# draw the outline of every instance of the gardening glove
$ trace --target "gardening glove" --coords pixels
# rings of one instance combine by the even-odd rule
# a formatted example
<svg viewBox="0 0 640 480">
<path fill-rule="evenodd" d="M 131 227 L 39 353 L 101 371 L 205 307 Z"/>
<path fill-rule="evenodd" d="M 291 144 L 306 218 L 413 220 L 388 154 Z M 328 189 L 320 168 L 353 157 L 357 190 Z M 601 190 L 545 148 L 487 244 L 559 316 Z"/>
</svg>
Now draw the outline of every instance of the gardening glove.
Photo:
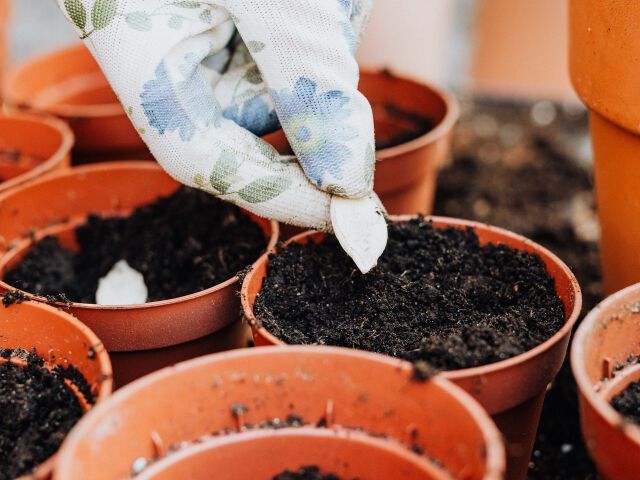
<svg viewBox="0 0 640 480">
<path fill-rule="evenodd" d="M 162 167 L 179 182 L 199 188 L 261 216 L 304 227 L 336 232 L 338 240 L 364 273 L 374 266 L 387 243 L 387 232 L 383 209 L 372 189 L 375 154 L 372 112 L 367 100 L 357 91 L 358 67 L 354 57 L 357 40 L 365 24 L 372 0 L 57 0 L 97 60 L 138 131 Z M 284 156 L 258 137 L 282 125 L 296 157 Z"/>
</svg>

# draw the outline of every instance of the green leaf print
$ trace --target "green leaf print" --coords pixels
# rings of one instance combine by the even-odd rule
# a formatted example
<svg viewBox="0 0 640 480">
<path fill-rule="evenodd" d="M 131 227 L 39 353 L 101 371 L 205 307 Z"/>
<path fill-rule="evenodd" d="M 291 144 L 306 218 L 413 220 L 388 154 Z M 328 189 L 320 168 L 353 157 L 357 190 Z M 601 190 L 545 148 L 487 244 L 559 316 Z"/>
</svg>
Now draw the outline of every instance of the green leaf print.
<svg viewBox="0 0 640 480">
<path fill-rule="evenodd" d="M 192 9 L 200 7 L 200 2 L 196 1 L 183 0 L 176 3 L 174 5 L 178 7 Z"/>
<path fill-rule="evenodd" d="M 64 0 L 64 6 L 68 15 L 73 22 L 76 27 L 83 31 L 85 30 L 87 17 L 87 13 L 85 8 L 81 1 L 82 0 Z"/>
<path fill-rule="evenodd" d="M 91 15 L 91 19 L 94 30 L 99 30 L 108 26 L 115 16 L 117 12 L 118 0 L 96 0 L 92 8 Z"/>
<path fill-rule="evenodd" d="M 232 180 L 236 180 L 235 175 L 240 168 L 240 164 L 232 153 L 226 151 L 221 154 L 212 171 L 210 177 L 210 183 L 213 188 L 222 194 L 226 193 L 232 184 Z"/>
<path fill-rule="evenodd" d="M 150 15 L 143 11 L 135 11 L 126 15 L 125 20 L 128 25 L 132 28 L 139 31 L 151 31 L 153 24 Z"/>
<path fill-rule="evenodd" d="M 283 192 L 288 189 L 291 184 L 291 179 L 275 175 L 270 175 L 258 179 L 250 183 L 238 191 L 238 195 L 244 200 L 250 203 L 260 203 L 268 201 L 278 196 Z"/>
</svg>

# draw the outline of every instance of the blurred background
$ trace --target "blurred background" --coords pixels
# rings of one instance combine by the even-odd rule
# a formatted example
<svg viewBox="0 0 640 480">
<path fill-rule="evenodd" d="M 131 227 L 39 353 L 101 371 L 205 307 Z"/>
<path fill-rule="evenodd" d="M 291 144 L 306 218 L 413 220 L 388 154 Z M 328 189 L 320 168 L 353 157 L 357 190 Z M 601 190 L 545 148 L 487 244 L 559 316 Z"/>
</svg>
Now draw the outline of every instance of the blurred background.
<svg viewBox="0 0 640 480">
<path fill-rule="evenodd" d="M 372 19 L 359 52 L 359 58 L 362 65 L 370 67 L 387 67 L 396 72 L 463 90 L 468 89 L 494 95 L 553 99 L 559 101 L 577 101 L 570 85 L 566 64 L 567 26 L 566 1 L 556 0 L 376 0 Z M 38 54 L 79 41 L 72 29 L 63 18 L 53 0 L 13 0 L 13 19 L 9 27 L 9 62 L 19 62 Z"/>
</svg>

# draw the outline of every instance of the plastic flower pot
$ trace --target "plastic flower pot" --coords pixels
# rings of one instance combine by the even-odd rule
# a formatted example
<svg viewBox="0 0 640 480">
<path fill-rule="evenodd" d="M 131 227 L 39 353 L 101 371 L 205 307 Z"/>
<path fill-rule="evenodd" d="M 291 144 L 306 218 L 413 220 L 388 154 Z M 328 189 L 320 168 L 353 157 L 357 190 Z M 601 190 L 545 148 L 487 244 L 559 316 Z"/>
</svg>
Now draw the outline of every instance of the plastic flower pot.
<svg viewBox="0 0 640 480">
<path fill-rule="evenodd" d="M 450 475 L 431 463 L 386 439 L 375 438 L 359 432 L 334 431 L 323 429 L 287 429 L 283 431 L 268 432 L 260 431 L 237 435 L 231 435 L 213 439 L 160 461 L 138 476 L 139 480 L 172 480 L 178 478 L 200 479 L 205 480 L 210 478 L 211 472 L 216 472 L 216 479 L 224 480 L 253 479 L 270 479 L 286 470 L 297 470 L 298 466 L 317 466 L 322 473 L 331 473 L 345 479 L 364 478 L 371 480 L 386 480 L 390 478 L 437 480 L 451 479 Z M 246 458 L 260 458 L 259 462 L 246 462 Z"/>
<path fill-rule="evenodd" d="M 631 253 L 640 250 L 640 226 L 637 221 L 640 214 L 638 195 L 640 188 L 640 168 L 637 160 L 640 156 L 640 107 L 636 101 L 637 77 L 635 73 L 640 66 L 640 38 L 635 34 L 640 17 L 640 4 L 636 2 L 584 0 L 570 0 L 569 5 L 570 33 L 570 71 L 574 88 L 590 110 L 590 125 L 594 155 L 594 170 L 596 193 L 601 230 L 601 252 L 604 288 L 608 294 L 640 281 L 640 256 Z"/>
<path fill-rule="evenodd" d="M 56 119 L 22 113 L 0 114 L 0 193 L 31 179 L 36 178 L 48 172 L 67 167 L 70 163 L 70 152 L 74 142 L 73 134 L 65 123 Z"/>
<path fill-rule="evenodd" d="M 637 363 L 628 361 L 629 357 L 640 355 L 640 284 L 636 284 L 609 297 L 592 310 L 582 322 L 574 337 L 571 353 L 571 364 L 578 388 L 582 428 L 586 444 L 603 479 L 635 479 L 640 469 L 640 428 L 623 418 L 609 403 L 612 397 L 622 391 L 630 382 L 640 380 L 640 370 Z"/>
<path fill-rule="evenodd" d="M 112 358 L 116 384 L 120 386 L 142 375 L 177 362 L 212 352 L 246 345 L 247 335 L 241 321 L 237 276 L 202 291 L 173 299 L 126 306 L 105 306 L 93 304 L 71 303 L 68 310 L 92 329 L 101 338 Z M 58 236 L 63 245 L 74 249 L 74 227 L 84 222 L 88 214 L 125 215 L 138 206 L 151 203 L 159 197 L 171 194 L 180 186 L 156 164 L 149 162 L 113 162 L 79 167 L 55 173 L 16 188 L 0 196 L 0 240 L 8 249 L 0 259 L 0 276 L 21 260 L 35 241 L 49 234 Z M 270 250 L 278 239 L 278 223 L 250 216 L 263 228 Z M 0 289 L 15 289 L 0 278 Z"/>
<path fill-rule="evenodd" d="M 403 111 L 430 119 L 434 122 L 434 128 L 420 137 L 396 146 L 378 150 L 376 154 L 377 161 L 374 181 L 375 189 L 390 214 L 431 214 L 435 191 L 436 181 L 439 169 L 450 153 L 453 127 L 459 116 L 460 108 L 457 99 L 449 92 L 430 84 L 396 76 L 383 72 L 370 72 L 362 71 L 360 75 L 360 90 L 367 98 L 372 105 L 376 135 L 385 138 L 399 136 L 406 132 L 406 126 L 396 118 L 388 114 L 386 106 L 391 105 Z M 262 137 L 283 154 L 291 153 L 290 147 L 282 130 Z"/>
<path fill-rule="evenodd" d="M 504 453 L 499 434 L 487 415 L 470 396 L 444 379 L 436 378 L 426 382 L 413 382 L 411 364 L 375 354 L 331 347 L 276 347 L 267 349 L 245 349 L 198 358 L 152 374 L 124 388 L 82 420 L 62 448 L 54 475 L 56 480 L 109 480 L 127 477 L 134 465 L 146 464 L 145 460 L 158 460 L 135 478 L 210 478 L 213 471 L 216 478 L 232 480 L 270 478 L 287 468 L 296 469 L 310 462 L 335 473 L 370 474 L 359 478 L 439 478 L 500 479 L 504 466 Z M 283 421 L 288 415 L 296 415 L 309 425 L 275 430 L 246 427 L 269 421 Z M 385 475 L 393 465 L 416 476 Z M 412 452 L 411 447 L 423 449 L 424 457 Z"/>
<path fill-rule="evenodd" d="M 82 45 L 74 45 L 37 58 L 8 72 L 4 84 L 4 99 L 9 107 L 47 112 L 64 120 L 70 125 L 76 136 L 76 148 L 82 161 L 115 158 L 150 158 L 147 148 L 132 123 L 141 112 L 131 111 L 131 121 L 90 52 Z"/>
<path fill-rule="evenodd" d="M 67 313 L 47 305 L 34 302 L 24 302 L 19 304 L 11 305 L 7 308 L 0 306 L 0 348 L 5 349 L 23 348 L 29 350 L 35 348 L 37 354 L 46 360 L 46 366 L 75 366 L 84 376 L 96 397 L 96 402 L 100 402 L 110 395 L 112 389 L 111 366 L 108 356 L 100 341 L 90 329 Z M 21 479 L 46 479 L 50 477 L 55 459 L 55 455 L 37 467 L 31 475 Z M 83 395 L 76 389 L 81 405 L 88 406 L 87 402 Z"/>
<path fill-rule="evenodd" d="M 580 288 L 574 276 L 566 265 L 548 250 L 521 236 L 502 229 L 470 221 L 439 217 L 432 217 L 435 227 L 473 228 L 482 244 L 500 243 L 522 251 L 537 253 L 542 258 L 550 275 L 554 278 L 557 293 L 564 303 L 566 321 L 563 327 L 549 340 L 526 352 L 510 359 L 478 367 L 446 372 L 442 374 L 474 396 L 490 414 L 505 437 L 507 452 L 507 479 L 525 479 L 547 387 L 557 374 L 564 359 L 572 328 L 578 318 L 582 301 Z M 241 291 L 241 298 L 245 317 L 252 328 L 255 344 L 259 346 L 284 344 L 257 323 L 253 310 L 256 296 L 260 291 L 270 258 L 266 254 L 256 262 L 244 280 Z M 324 238 L 322 233 L 307 232 L 291 238 L 289 242 L 307 243 L 310 239 L 320 240 Z M 395 221 L 403 221 L 411 218 L 406 217 L 391 217 Z"/>
</svg>

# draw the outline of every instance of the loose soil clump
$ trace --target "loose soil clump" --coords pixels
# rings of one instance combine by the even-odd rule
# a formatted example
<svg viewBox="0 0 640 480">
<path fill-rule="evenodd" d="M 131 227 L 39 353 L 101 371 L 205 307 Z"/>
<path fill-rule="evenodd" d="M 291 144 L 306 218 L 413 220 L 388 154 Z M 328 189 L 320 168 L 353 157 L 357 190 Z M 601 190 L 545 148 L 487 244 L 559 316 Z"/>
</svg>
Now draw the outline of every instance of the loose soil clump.
<svg viewBox="0 0 640 480">
<path fill-rule="evenodd" d="M 125 259 L 129 265 L 143 275 L 148 291 L 148 302 L 179 297 L 204 290 L 232 277 L 240 270 L 258 258 L 266 246 L 267 240 L 262 229 L 238 208 L 199 190 L 183 187 L 154 203 L 137 208 L 129 217 L 105 218 L 91 214 L 86 224 L 77 228 L 75 232 L 79 249 L 76 253 L 63 246 L 55 236 L 46 237 L 37 243 L 19 264 L 5 274 L 4 279 L 7 283 L 34 294 L 46 296 L 65 294 L 73 302 L 94 303 L 99 279 L 105 276 L 118 260 Z"/>
<path fill-rule="evenodd" d="M 640 426 L 640 381 L 632 383 L 618 395 L 614 396 L 610 403 L 614 409 L 624 416 L 624 418 Z"/>
<path fill-rule="evenodd" d="M 0 353 L 1 358 L 7 359 L 18 356 L 26 362 L 26 366 L 22 367 L 10 362 L 0 363 L 0 466 L 0 480 L 10 480 L 28 473 L 55 453 L 67 434 L 84 413 L 77 397 L 65 383 L 65 378 L 69 378 L 83 392 L 90 403 L 94 401 L 88 384 L 80 372 L 73 367 L 65 368 L 58 366 L 51 371 L 44 366 L 44 360 L 35 354 L 20 350 L 2 349 Z"/>
<path fill-rule="evenodd" d="M 529 350 L 547 340 L 561 328 L 565 321 L 562 301 L 555 292 L 554 281 L 547 273 L 544 263 L 538 255 L 515 250 L 503 245 L 481 245 L 472 229 L 437 228 L 421 217 L 405 223 L 389 224 L 389 242 L 375 269 L 365 276 L 360 273 L 332 236 L 320 243 L 292 244 L 271 257 L 262 289 L 256 300 L 255 313 L 265 328 L 288 344 L 323 344 L 367 350 L 413 361 L 423 361 L 440 370 L 452 370 L 488 364 L 509 358 Z"/>
</svg>

